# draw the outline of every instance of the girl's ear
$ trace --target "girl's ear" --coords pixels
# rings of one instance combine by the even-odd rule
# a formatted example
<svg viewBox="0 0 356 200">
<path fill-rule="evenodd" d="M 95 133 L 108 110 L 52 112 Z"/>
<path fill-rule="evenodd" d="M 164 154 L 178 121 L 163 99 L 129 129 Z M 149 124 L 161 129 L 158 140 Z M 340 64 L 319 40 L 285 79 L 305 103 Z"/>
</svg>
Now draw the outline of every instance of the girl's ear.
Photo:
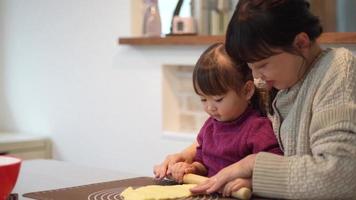
<svg viewBox="0 0 356 200">
<path fill-rule="evenodd" d="M 244 95 L 247 101 L 249 101 L 251 99 L 255 92 L 255 86 L 253 81 L 251 80 L 250 80 L 246 82 L 244 86 L 243 93 L 244 91 Z"/>
</svg>

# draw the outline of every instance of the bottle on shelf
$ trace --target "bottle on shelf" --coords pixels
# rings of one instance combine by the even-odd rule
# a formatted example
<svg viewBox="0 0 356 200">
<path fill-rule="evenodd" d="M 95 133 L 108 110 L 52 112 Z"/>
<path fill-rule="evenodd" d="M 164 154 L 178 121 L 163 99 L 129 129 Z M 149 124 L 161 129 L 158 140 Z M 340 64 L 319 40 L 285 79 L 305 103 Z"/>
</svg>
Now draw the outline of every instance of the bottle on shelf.
<svg viewBox="0 0 356 200">
<path fill-rule="evenodd" d="M 143 22 L 143 36 L 150 37 L 157 37 L 161 36 L 161 20 L 158 5 L 158 0 L 143 0 L 145 4 L 145 10 Z"/>
<path fill-rule="evenodd" d="M 231 17 L 230 15 L 232 6 L 232 1 L 228 0 L 215 0 L 214 2 L 213 0 L 211 7 L 212 7 L 210 19 L 211 24 L 210 29 L 210 34 L 213 35 L 224 35 L 229 21 Z"/>
</svg>

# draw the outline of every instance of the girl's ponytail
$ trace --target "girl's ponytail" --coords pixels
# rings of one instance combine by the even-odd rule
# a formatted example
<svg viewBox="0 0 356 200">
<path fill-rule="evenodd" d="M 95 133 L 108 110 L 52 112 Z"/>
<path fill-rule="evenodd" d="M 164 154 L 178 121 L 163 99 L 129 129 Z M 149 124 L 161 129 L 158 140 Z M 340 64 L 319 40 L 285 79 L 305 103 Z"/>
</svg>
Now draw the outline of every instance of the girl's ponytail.
<svg viewBox="0 0 356 200">
<path fill-rule="evenodd" d="M 273 100 L 276 95 L 278 91 L 279 90 L 277 90 L 273 88 L 271 90 L 267 90 L 263 88 L 257 88 L 257 86 L 255 92 L 250 101 L 253 108 L 260 111 L 263 116 L 272 115 L 274 114 L 273 107 L 272 109 L 272 104 Z"/>
</svg>

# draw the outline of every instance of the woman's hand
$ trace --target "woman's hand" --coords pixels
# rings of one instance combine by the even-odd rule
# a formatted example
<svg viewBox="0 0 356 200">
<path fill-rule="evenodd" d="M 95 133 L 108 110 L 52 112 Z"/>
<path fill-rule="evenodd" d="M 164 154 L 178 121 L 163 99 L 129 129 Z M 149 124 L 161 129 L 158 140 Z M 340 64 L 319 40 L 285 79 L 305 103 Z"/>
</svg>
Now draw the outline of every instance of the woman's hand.
<svg viewBox="0 0 356 200">
<path fill-rule="evenodd" d="M 184 162 L 185 160 L 184 156 L 180 153 L 176 153 L 178 154 L 172 154 L 167 156 L 166 158 L 161 164 L 157 165 L 154 166 L 154 170 L 153 172 L 155 176 L 155 178 L 160 179 L 162 179 L 168 175 L 172 174 L 170 168 L 175 164 L 179 162 Z"/>
<path fill-rule="evenodd" d="M 237 178 L 237 179 L 231 181 L 226 184 L 222 192 L 222 195 L 226 197 L 231 196 L 233 192 L 237 191 L 243 187 L 250 188 L 248 189 L 252 190 L 252 179 Z"/>
<path fill-rule="evenodd" d="M 251 179 L 252 177 L 252 173 L 255 161 L 256 154 L 251 154 L 238 162 L 231 165 L 225 168 L 220 171 L 215 175 L 211 177 L 206 181 L 191 189 L 191 192 L 197 194 L 205 193 L 209 194 L 220 190 L 221 191 L 223 192 L 223 187 L 228 183 L 236 179 Z M 227 194 L 230 190 L 231 189 L 227 189 Z M 246 180 L 243 184 L 247 184 Z M 230 185 L 236 185 L 232 183 L 231 183 Z M 228 187 L 231 188 L 231 186 Z"/>
</svg>

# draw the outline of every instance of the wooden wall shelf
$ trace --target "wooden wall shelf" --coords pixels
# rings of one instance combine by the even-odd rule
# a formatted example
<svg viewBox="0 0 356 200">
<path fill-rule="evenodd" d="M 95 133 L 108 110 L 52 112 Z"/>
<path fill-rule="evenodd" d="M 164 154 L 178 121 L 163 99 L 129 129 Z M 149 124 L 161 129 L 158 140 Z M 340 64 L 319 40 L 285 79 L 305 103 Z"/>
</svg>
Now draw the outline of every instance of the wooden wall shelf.
<svg viewBox="0 0 356 200">
<path fill-rule="evenodd" d="M 211 36 L 204 35 L 206 36 L 177 36 L 155 37 L 127 37 L 119 38 L 118 43 L 121 45 L 136 45 L 140 46 L 157 45 L 208 45 L 217 42 L 225 42 L 225 35 Z M 332 32 L 323 33 L 318 40 L 321 44 L 356 44 L 356 32 L 338 32 L 340 33 Z"/>
<path fill-rule="evenodd" d="M 208 35 L 200 36 L 195 35 L 191 36 L 177 36 L 155 37 L 142 37 L 120 38 L 119 40 L 119 44 L 130 45 L 208 45 L 217 42 L 223 42 L 224 40 L 224 36 L 206 36 Z"/>
</svg>

